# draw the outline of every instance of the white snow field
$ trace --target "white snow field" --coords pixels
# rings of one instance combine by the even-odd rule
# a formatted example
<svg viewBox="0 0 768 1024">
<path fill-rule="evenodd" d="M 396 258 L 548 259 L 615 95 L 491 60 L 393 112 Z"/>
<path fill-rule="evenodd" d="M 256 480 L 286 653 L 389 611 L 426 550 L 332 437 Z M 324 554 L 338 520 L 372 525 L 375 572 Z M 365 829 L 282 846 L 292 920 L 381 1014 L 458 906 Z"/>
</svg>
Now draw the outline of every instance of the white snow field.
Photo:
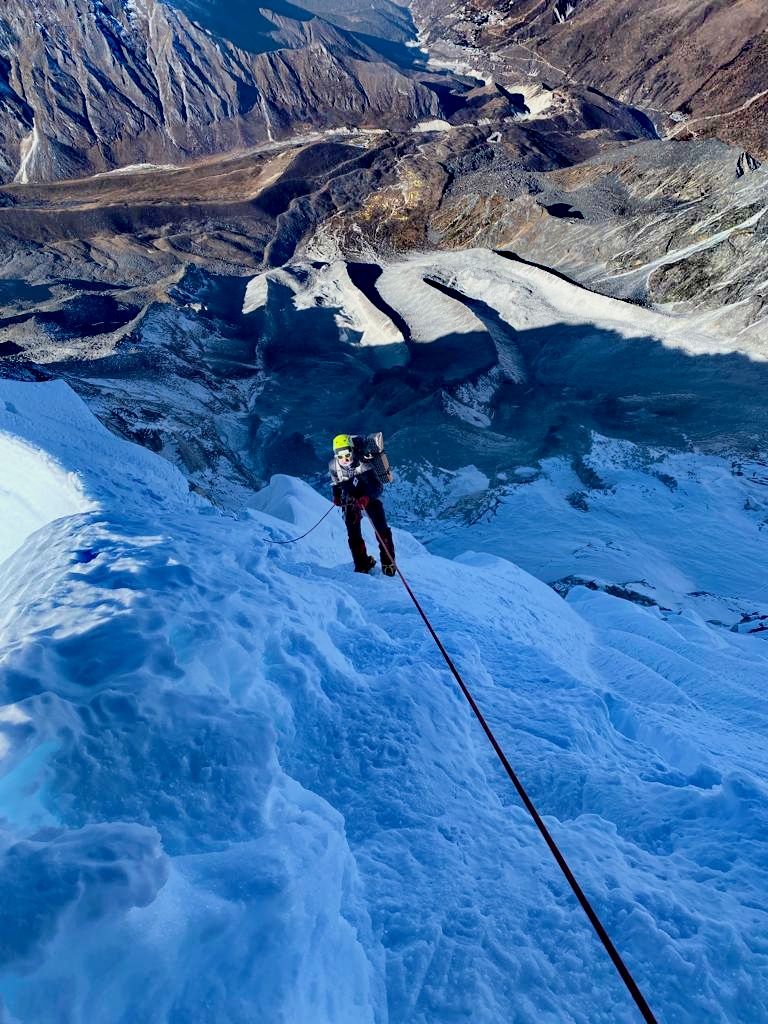
<svg viewBox="0 0 768 1024">
<path fill-rule="evenodd" d="M 645 448 L 592 433 L 592 449 L 582 461 L 597 483 L 587 490 L 569 458 L 545 458 L 537 468 L 521 468 L 512 479 L 491 489 L 488 478 L 468 467 L 451 479 L 433 477 L 428 488 L 423 473 L 418 486 L 401 485 L 398 503 L 417 511 L 425 506 L 451 511 L 445 518 L 425 522 L 419 533 L 432 552 L 450 556 L 464 552 L 470 540 L 474 549 L 512 557 L 525 569 L 546 582 L 588 581 L 598 586 L 617 585 L 666 611 L 700 617 L 704 625 L 768 632 L 768 467 L 763 461 L 709 456 L 699 453 Z"/>
<path fill-rule="evenodd" d="M 193 494 L 171 464 L 108 433 L 64 384 L 1 382 L 0 569 L 0 1019 L 11 1024 L 450 1024 L 633 1023 L 639 1016 L 470 713 L 398 580 L 352 574 L 342 524 L 335 511 L 300 543 L 276 545 L 311 528 L 329 502 L 297 479 L 277 477 L 241 518 L 222 515 Z M 445 560 L 397 530 L 398 560 L 661 1022 L 768 1022 L 768 695 L 768 647 L 762 637 L 713 626 L 688 607 L 666 611 L 577 587 L 565 598 L 509 561 L 482 552 Z M 729 567 L 731 534 L 709 549 L 711 579 Z M 762 593 L 766 562 L 754 545 L 751 600 Z M 666 576 L 666 587 L 682 595 L 687 556 L 683 538 L 681 567 Z M 675 491 L 681 517 L 700 496 L 693 486 Z M 750 574 L 744 562 L 726 579 L 725 594 Z"/>
<path fill-rule="evenodd" d="M 705 314 L 673 316 L 663 311 L 634 305 L 629 309 L 624 301 L 590 291 L 541 268 L 516 262 L 493 250 L 476 248 L 454 251 L 428 252 L 386 262 L 373 289 L 406 322 L 412 342 L 429 343 L 454 335 L 488 334 L 498 343 L 498 333 L 479 310 L 495 313 L 503 324 L 517 331 L 590 322 L 612 330 L 625 339 L 655 338 L 666 347 L 694 354 L 720 355 L 739 352 L 756 361 L 768 361 L 768 352 L 759 339 L 745 338 L 731 332 L 719 334 Z M 402 340 L 402 333 L 351 281 L 345 265 L 332 241 L 320 236 L 310 250 L 313 259 L 264 272 L 251 280 L 246 291 L 243 313 L 251 313 L 268 303 L 268 281 L 279 283 L 292 291 L 295 309 L 332 306 L 339 328 L 359 333 L 359 345 L 390 345 Z"/>
</svg>

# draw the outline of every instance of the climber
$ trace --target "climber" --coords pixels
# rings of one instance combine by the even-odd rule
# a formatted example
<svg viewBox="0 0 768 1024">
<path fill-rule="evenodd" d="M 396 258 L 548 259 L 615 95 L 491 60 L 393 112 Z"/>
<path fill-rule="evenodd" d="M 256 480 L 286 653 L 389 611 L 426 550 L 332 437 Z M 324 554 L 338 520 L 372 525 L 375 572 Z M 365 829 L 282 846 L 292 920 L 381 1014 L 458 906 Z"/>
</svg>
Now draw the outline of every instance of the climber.
<svg viewBox="0 0 768 1024">
<path fill-rule="evenodd" d="M 396 574 L 393 540 L 381 499 L 383 483 L 392 480 L 381 434 L 367 436 L 340 434 L 333 439 L 333 457 L 329 464 L 334 504 L 342 508 L 348 535 L 348 541 L 356 572 L 369 573 L 377 562 L 368 554 L 362 534 L 362 515 L 367 513 L 378 535 L 382 572 L 389 577 Z"/>
</svg>

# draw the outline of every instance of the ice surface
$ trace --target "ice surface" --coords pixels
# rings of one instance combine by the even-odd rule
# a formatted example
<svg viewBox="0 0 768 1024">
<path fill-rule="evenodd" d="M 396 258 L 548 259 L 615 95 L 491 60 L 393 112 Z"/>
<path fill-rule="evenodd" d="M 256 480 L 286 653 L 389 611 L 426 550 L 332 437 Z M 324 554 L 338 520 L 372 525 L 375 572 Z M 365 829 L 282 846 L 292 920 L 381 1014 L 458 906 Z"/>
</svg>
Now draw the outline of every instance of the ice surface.
<svg viewBox="0 0 768 1024">
<path fill-rule="evenodd" d="M 335 512 L 301 542 L 277 546 L 310 528 L 328 508 L 327 500 L 293 477 L 276 477 L 244 517 L 225 516 L 188 494 L 185 480 L 163 460 L 108 435 L 63 384 L 0 384 L 0 429 L 5 440 L 2 489 L 23 521 L 0 572 L 1 685 L 0 869 L 3 1015 L 17 1022 L 196 1024 L 367 1024 L 634 1022 L 635 1010 L 465 706 L 398 580 L 352 574 L 341 521 Z M 763 1022 L 768 1020 L 768 916 L 764 896 L 768 823 L 767 698 L 768 647 L 761 639 L 711 625 L 690 606 L 669 612 L 577 586 L 564 598 L 511 562 L 487 550 L 444 560 L 398 530 L 399 561 L 656 1012 L 665 1022 Z M 766 568 L 756 546 L 731 570 L 708 541 L 708 570 L 689 537 L 678 562 L 673 548 L 646 551 L 649 572 L 663 566 L 670 593 L 701 579 L 759 598 Z M 703 496 L 741 523 L 720 462 L 664 467 L 678 478 L 674 510 L 681 534 L 700 525 Z M 544 476 L 531 482 L 529 514 L 542 514 L 560 498 Z M 613 455 L 598 470 L 626 474 L 615 500 L 630 500 L 631 467 Z M 59 516 L 25 498 L 50 486 L 66 505 Z M 470 470 L 455 481 L 468 495 L 484 483 Z"/>
<path fill-rule="evenodd" d="M 292 274 L 280 268 L 258 275 L 249 282 L 245 293 L 243 313 L 252 313 L 268 304 L 269 296 L 269 282 L 274 281 L 294 292 L 293 305 L 298 310 L 327 307 L 334 309 L 334 318 L 341 340 L 365 346 L 381 347 L 388 349 L 382 356 L 390 366 L 402 362 L 406 359 L 401 331 L 386 314 L 375 306 L 350 278 L 346 262 L 337 259 L 323 265 L 315 266 L 298 265 L 296 274 Z"/>
<path fill-rule="evenodd" d="M 461 302 L 438 291 L 425 282 L 424 278 L 431 266 L 415 260 L 391 264 L 385 268 L 377 283 L 377 289 L 386 302 L 399 311 L 408 323 L 412 339 L 418 342 L 429 342 L 458 334 L 486 333 L 486 329 L 478 318 Z"/>
<path fill-rule="evenodd" d="M 15 410 L 6 414 L 28 447 L 55 458 L 79 479 L 77 492 L 95 498 L 90 510 L 58 518 L 34 532 L 0 569 L 4 756 L 0 795 L 0 883 L 4 891 L 1 994 L 14 1021 L 336 1020 L 351 1023 L 376 1020 L 378 979 L 360 939 L 369 926 L 340 814 L 280 769 L 276 744 L 280 730 L 290 736 L 290 704 L 270 680 L 286 612 L 270 601 L 266 552 L 257 552 L 255 526 L 208 515 L 210 508 L 187 494 L 186 481 L 168 463 L 109 435 L 65 386 L 1 383 L 2 399 Z M 13 483 L 29 463 L 4 464 L 5 482 Z M 235 552 L 229 541 L 238 529 L 246 545 Z"/>
</svg>

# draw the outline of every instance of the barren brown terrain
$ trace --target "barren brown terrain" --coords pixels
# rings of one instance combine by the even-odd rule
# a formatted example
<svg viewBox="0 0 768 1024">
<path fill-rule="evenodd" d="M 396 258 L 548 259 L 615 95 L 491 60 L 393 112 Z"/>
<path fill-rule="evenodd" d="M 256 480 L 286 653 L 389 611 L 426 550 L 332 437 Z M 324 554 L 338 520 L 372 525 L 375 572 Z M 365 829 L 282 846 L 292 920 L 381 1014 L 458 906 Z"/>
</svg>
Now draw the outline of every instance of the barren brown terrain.
<svg viewBox="0 0 768 1024">
<path fill-rule="evenodd" d="M 530 0 L 469 0 L 462 4 L 417 0 L 415 7 L 429 39 L 447 38 L 457 43 L 497 53 L 519 68 L 521 74 L 533 74 L 550 81 L 574 81 L 594 87 L 625 102 L 653 113 L 661 130 L 678 138 L 715 137 L 741 146 L 760 156 L 768 156 L 768 6 L 761 0 L 667 0 L 643 5 L 630 0 L 568 0 L 552 5 Z"/>
</svg>

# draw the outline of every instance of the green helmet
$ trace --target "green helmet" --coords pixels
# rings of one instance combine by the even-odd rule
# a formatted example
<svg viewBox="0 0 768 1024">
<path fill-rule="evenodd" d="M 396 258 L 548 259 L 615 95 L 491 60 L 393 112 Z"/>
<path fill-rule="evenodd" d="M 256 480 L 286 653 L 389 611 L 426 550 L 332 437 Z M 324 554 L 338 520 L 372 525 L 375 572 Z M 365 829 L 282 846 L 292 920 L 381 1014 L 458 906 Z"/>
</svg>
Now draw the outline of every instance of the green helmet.
<svg viewBox="0 0 768 1024">
<path fill-rule="evenodd" d="M 338 452 L 345 449 L 353 450 L 353 440 L 351 435 L 345 434 L 339 434 L 334 437 L 332 444 L 334 453 Z"/>
</svg>

